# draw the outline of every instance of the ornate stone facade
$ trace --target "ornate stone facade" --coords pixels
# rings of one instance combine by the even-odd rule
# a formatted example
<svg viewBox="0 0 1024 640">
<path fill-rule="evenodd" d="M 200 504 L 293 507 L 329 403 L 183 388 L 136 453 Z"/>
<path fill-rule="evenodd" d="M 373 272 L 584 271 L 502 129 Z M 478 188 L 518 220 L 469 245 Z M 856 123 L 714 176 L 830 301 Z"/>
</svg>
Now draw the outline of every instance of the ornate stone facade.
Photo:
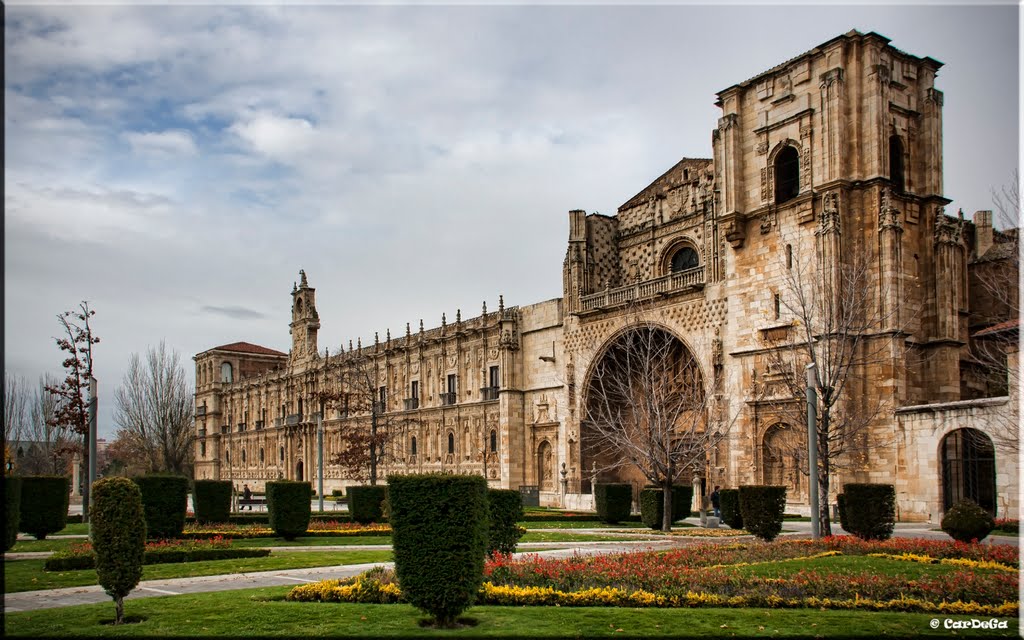
<svg viewBox="0 0 1024 640">
<path fill-rule="evenodd" d="M 973 224 L 944 214 L 948 201 L 942 194 L 942 94 L 933 86 L 940 62 L 897 51 L 883 36 L 852 31 L 717 95 L 723 114 L 713 132 L 713 159 L 685 158 L 620 207 L 614 217 L 571 210 L 561 299 L 487 313 L 416 331 L 335 354 L 320 354 L 316 342 L 319 319 L 305 273 L 293 292 L 292 350 L 290 355 L 239 342 L 197 354 L 197 478 L 230 478 L 259 488 L 268 478 L 315 478 L 316 416 L 322 414 L 328 457 L 367 416 L 327 410 L 316 401 L 357 358 L 372 361 L 384 414 L 402 415 L 407 426 L 386 454 L 384 473 L 428 472 L 483 474 L 497 487 L 537 486 L 544 504 L 587 506 L 593 473 L 580 442 L 586 439 L 585 392 L 594 365 L 639 313 L 677 337 L 696 358 L 713 401 L 708 414 L 731 423 L 727 437 L 692 474 L 693 482 L 726 486 L 769 482 L 789 485 L 789 509 L 806 512 L 806 463 L 793 453 L 801 428 L 790 409 L 801 400 L 789 383 L 805 364 L 797 357 L 778 358 L 783 342 L 793 354 L 801 328 L 784 293 L 796 262 L 813 265 L 822 282 L 839 282 L 842 271 L 858 260 L 866 262 L 868 309 L 880 322 L 857 343 L 882 356 L 853 368 L 846 393 L 853 404 L 880 406 L 831 480 L 833 489 L 853 480 L 896 483 L 901 519 L 935 520 L 951 490 L 949 461 L 939 453 L 951 434 L 966 425 L 984 434 L 990 415 L 1016 411 L 1015 401 L 962 401 L 961 359 L 968 359 L 970 290 L 967 275 Z M 999 516 L 1018 517 L 1016 457 L 996 450 L 991 490 Z M 337 467 L 326 466 L 326 491 L 348 484 Z"/>
</svg>

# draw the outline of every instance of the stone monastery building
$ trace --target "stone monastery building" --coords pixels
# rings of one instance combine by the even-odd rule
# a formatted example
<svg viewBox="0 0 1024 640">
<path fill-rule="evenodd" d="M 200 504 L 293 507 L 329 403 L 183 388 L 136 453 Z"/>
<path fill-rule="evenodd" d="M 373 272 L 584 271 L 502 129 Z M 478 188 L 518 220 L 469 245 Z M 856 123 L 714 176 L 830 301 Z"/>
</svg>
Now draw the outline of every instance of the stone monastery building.
<svg viewBox="0 0 1024 640">
<path fill-rule="evenodd" d="M 820 371 L 829 369 L 824 344 L 850 345 L 856 356 L 831 384 L 841 397 L 831 426 L 844 438 L 835 441 L 830 503 L 844 482 L 894 483 L 901 520 L 934 521 L 958 499 L 969 496 L 1001 517 L 1018 517 L 1017 384 L 1003 361 L 988 369 L 979 349 L 991 345 L 1017 370 L 1017 232 L 993 230 L 991 211 L 951 217 L 944 209 L 942 154 L 943 93 L 934 86 L 942 62 L 901 52 L 880 34 L 851 31 L 717 94 L 721 110 L 708 159 L 684 158 L 608 216 L 571 210 L 561 298 L 451 319 L 331 353 L 319 346 L 315 292 L 303 271 L 293 291 L 290 353 L 238 341 L 196 354 L 196 477 L 246 482 L 258 492 L 269 479 L 317 479 L 318 420 L 324 430 L 325 459 L 331 461 L 352 434 L 365 433 L 372 421 L 390 437 L 378 472 L 382 482 L 388 473 L 436 472 L 485 475 L 493 487 L 537 489 L 541 504 L 580 507 L 591 505 L 591 483 L 616 478 L 644 482 L 628 465 L 614 470 L 588 453 L 588 391 L 600 361 L 636 327 L 655 327 L 679 341 L 708 400 L 701 429 L 722 434 L 681 476 L 707 493 L 713 485 L 780 484 L 788 486 L 788 510 L 808 512 L 804 378 L 812 338 Z M 324 470 L 325 492 L 358 483 L 329 461 Z M 1011 270 L 1007 285 L 994 292 L 985 278 Z"/>
</svg>

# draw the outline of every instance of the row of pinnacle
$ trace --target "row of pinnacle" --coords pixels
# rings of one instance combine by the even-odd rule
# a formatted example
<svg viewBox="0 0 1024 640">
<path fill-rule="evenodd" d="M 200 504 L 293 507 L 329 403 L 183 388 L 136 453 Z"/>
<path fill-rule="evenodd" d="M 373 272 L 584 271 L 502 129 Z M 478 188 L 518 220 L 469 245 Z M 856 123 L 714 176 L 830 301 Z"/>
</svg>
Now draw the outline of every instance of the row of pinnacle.
<svg viewBox="0 0 1024 640">
<path fill-rule="evenodd" d="M 362 349 L 361 338 L 358 338 L 355 346 L 350 338 L 348 348 L 349 352 Z M 498 313 L 504 313 L 504 306 L 503 295 L 499 295 L 499 304 Z M 419 321 L 419 335 L 425 334 L 424 322 L 422 318 Z M 411 340 L 411 328 L 410 323 L 406 323 L 406 338 Z M 446 313 L 442 313 L 441 325 L 442 329 L 447 327 Z M 457 309 L 456 316 L 456 324 L 461 323 L 461 309 Z M 487 305 L 485 300 L 482 305 L 482 316 L 487 316 Z M 375 346 L 380 344 L 379 336 L 379 332 L 375 332 L 374 337 L 374 342 Z M 391 339 L 390 328 L 386 330 L 386 343 L 390 343 Z M 329 349 L 325 349 L 325 355 L 329 358 Z M 344 353 L 344 345 L 342 345 L 341 352 Z"/>
</svg>

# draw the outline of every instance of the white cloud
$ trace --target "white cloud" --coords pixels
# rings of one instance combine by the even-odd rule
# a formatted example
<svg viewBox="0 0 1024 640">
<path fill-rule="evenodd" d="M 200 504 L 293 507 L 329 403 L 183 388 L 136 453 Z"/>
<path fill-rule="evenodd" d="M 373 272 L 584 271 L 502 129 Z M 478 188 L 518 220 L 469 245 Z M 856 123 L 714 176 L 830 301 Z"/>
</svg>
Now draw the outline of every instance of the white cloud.
<svg viewBox="0 0 1024 640">
<path fill-rule="evenodd" d="M 282 117 L 267 113 L 256 113 L 242 121 L 238 121 L 230 126 L 229 130 L 240 138 L 253 150 L 275 161 L 288 161 L 307 151 L 314 139 L 315 133 L 313 125 L 307 120 L 302 118 Z"/>
<path fill-rule="evenodd" d="M 133 153 L 160 157 L 181 155 L 188 156 L 196 155 L 198 149 L 190 132 L 182 130 L 168 130 L 157 132 L 127 132 L 122 136 L 131 146 Z"/>
</svg>

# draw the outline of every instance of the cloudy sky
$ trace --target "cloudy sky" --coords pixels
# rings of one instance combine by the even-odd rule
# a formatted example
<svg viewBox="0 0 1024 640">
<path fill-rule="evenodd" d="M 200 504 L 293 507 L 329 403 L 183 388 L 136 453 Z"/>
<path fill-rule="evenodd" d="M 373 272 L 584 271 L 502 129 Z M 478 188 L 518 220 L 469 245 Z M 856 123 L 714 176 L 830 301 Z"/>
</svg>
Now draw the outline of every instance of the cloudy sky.
<svg viewBox="0 0 1024 640">
<path fill-rule="evenodd" d="M 95 310 L 96 368 L 101 387 L 101 436 L 113 436 L 111 392 L 119 384 L 131 355 L 163 340 L 181 354 L 191 376 L 193 353 L 240 339 L 287 351 L 290 291 L 301 267 L 317 289 L 321 348 L 380 333 L 404 334 L 405 323 L 438 325 L 442 312 L 472 316 L 486 303 L 527 304 L 559 296 L 569 209 L 610 213 L 682 157 L 709 157 L 712 128 L 716 125 L 715 93 L 853 28 L 882 33 L 903 51 L 944 61 L 937 84 L 945 93 L 945 187 L 952 211 L 991 208 L 991 188 L 1007 183 L 1018 164 L 1019 22 L 1017 6 L 730 6 L 567 6 L 170 6 L 71 7 L 7 4 L 5 28 L 5 370 L 29 379 L 60 370 L 56 314 L 88 299 Z"/>
</svg>

